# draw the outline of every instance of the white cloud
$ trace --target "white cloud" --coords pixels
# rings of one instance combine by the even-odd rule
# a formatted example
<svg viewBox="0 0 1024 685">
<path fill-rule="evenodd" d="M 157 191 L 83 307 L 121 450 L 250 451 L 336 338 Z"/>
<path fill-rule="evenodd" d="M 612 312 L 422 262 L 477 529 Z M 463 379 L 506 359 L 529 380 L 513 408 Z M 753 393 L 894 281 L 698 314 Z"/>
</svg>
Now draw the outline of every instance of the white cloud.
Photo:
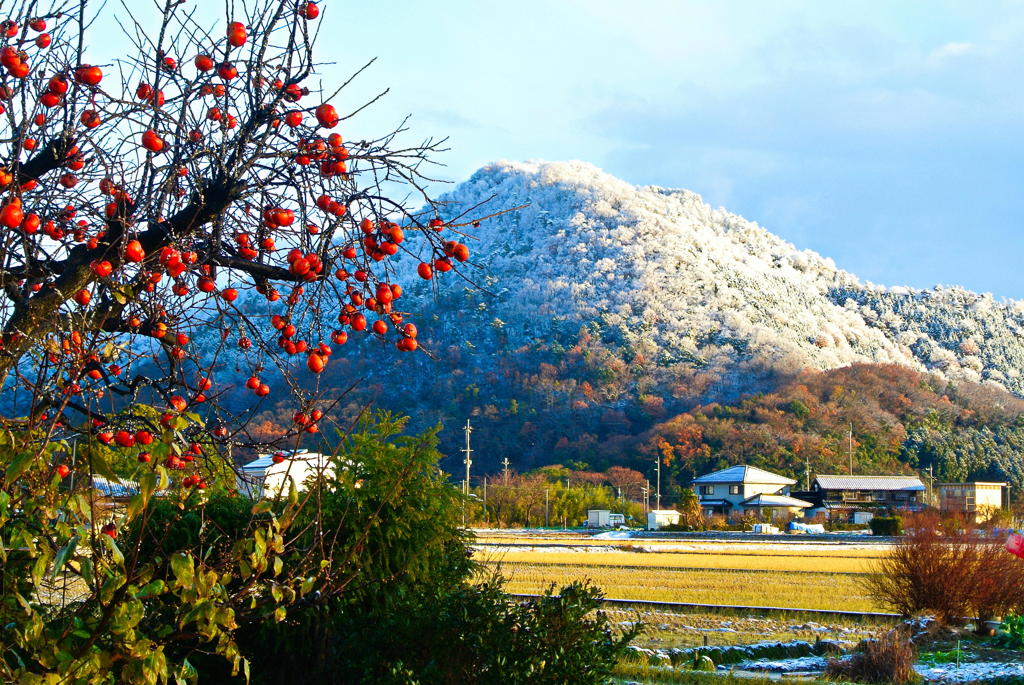
<svg viewBox="0 0 1024 685">
<path fill-rule="evenodd" d="M 962 56 L 974 52 L 976 47 L 973 43 L 965 42 L 949 42 L 934 50 L 931 56 L 935 59 L 943 59 Z"/>
</svg>

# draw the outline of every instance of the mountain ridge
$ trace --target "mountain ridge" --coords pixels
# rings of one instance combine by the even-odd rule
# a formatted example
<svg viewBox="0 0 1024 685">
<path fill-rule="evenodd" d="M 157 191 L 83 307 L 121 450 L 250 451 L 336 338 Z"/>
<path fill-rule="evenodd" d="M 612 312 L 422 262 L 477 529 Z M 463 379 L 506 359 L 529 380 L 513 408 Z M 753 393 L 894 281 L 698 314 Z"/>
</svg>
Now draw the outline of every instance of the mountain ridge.
<svg viewBox="0 0 1024 685">
<path fill-rule="evenodd" d="M 549 333 L 563 323 L 593 324 L 616 331 L 621 342 L 643 353 L 655 344 L 660 364 L 686 363 L 725 370 L 730 364 L 766 366 L 791 373 L 807 366 L 824 370 L 858 362 L 895 363 L 949 378 L 994 384 L 1020 394 L 1024 389 L 1019 370 L 1024 362 L 1024 347 L 1017 337 L 1024 329 L 1024 301 L 1000 301 L 956 287 L 924 289 L 866 283 L 813 251 L 800 249 L 756 224 L 723 209 L 712 209 L 693 191 L 631 185 L 582 162 L 533 162 L 490 163 L 440 199 L 447 211 L 457 213 L 495 196 L 503 207 L 529 203 L 527 207 L 483 223 L 470 244 L 482 273 L 498 294 L 489 302 L 478 303 L 506 327 L 510 343 L 524 343 L 531 332 Z M 439 295 L 447 301 L 463 285 L 451 279 L 439 286 Z M 516 315 L 523 306 L 537 312 L 527 323 Z"/>
<path fill-rule="evenodd" d="M 498 474 L 505 456 L 519 472 L 555 463 L 596 468 L 626 466 L 646 473 L 668 444 L 672 472 L 678 483 L 730 459 L 796 475 L 809 457 L 815 469 L 845 468 L 849 429 L 853 430 L 858 471 L 884 473 L 933 466 L 947 478 L 1006 478 L 1024 484 L 1024 402 L 1006 390 L 1022 393 L 1024 304 L 953 288 L 918 289 L 867 284 L 811 250 L 802 250 L 742 217 L 709 206 L 692 191 L 633 186 L 582 162 L 502 162 L 486 166 L 441 198 L 441 217 L 475 216 L 526 204 L 525 208 L 489 219 L 457 239 L 471 246 L 470 262 L 454 264 L 462 273 L 424 281 L 416 274 L 418 263 L 438 256 L 428 252 L 396 255 L 391 280 L 402 283 L 423 354 L 399 353 L 387 337 L 353 334 L 316 381 L 329 398 L 360 382 L 336 407 L 324 406 L 337 425 L 346 426 L 370 404 L 410 417 L 414 431 L 443 423 L 440 439 L 448 472 L 461 472 L 462 427 L 468 416 L 473 421 L 474 474 Z M 290 424 L 294 407 L 285 402 L 254 409 L 270 435 Z M 252 404 L 244 392 L 233 399 L 243 411 Z M 319 314 L 330 328 L 336 311 Z"/>
</svg>

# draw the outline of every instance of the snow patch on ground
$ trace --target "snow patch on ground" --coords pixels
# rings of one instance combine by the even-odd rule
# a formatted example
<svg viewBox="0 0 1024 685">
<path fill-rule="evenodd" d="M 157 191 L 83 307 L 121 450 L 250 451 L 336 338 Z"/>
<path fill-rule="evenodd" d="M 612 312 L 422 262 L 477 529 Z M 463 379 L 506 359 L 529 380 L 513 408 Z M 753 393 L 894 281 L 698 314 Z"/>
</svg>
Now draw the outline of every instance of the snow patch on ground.
<svg viewBox="0 0 1024 685">
<path fill-rule="evenodd" d="M 609 531 L 601 533 L 592 536 L 592 539 L 607 540 L 613 540 L 630 539 L 633 535 L 628 531 Z"/>
<path fill-rule="evenodd" d="M 962 663 L 958 666 L 954 664 L 927 665 L 921 664 L 915 666 L 916 671 L 930 682 L 951 683 L 962 683 L 975 682 L 998 678 L 1015 677 L 1024 677 L 1024 663 L 986 662 L 977 662 L 975 663 Z"/>
<path fill-rule="evenodd" d="M 816 656 L 807 656 L 788 659 L 773 660 L 761 659 L 754 661 L 742 662 L 735 667 L 740 670 L 760 672 L 789 673 L 823 672 L 827 664 L 827 658 Z"/>
</svg>

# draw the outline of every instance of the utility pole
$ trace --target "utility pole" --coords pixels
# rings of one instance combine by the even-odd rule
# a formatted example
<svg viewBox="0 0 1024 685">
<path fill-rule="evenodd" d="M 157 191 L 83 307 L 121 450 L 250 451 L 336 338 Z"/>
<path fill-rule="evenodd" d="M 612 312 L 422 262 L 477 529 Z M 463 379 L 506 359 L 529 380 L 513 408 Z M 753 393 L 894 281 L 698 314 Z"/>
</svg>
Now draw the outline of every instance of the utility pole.
<svg viewBox="0 0 1024 685">
<path fill-rule="evenodd" d="M 465 454 L 464 460 L 465 468 L 465 477 L 463 491 L 466 497 L 463 501 L 463 525 L 466 526 L 466 501 L 470 493 L 470 468 L 472 463 L 471 456 L 472 451 L 470 445 L 470 436 L 472 429 L 468 418 L 464 429 L 465 433 L 465 447 L 463 450 Z"/>
<path fill-rule="evenodd" d="M 1007 500 L 1006 501 L 1006 507 L 1010 514 L 1011 520 L 1013 525 L 1017 525 L 1018 522 L 1016 517 L 1013 514 L 1012 496 L 1011 493 L 1012 486 L 1008 484 L 1006 487 Z"/>
<path fill-rule="evenodd" d="M 656 496 L 656 505 L 658 510 L 661 510 L 661 498 L 660 477 L 660 473 L 661 469 L 660 464 L 660 457 L 657 457 L 656 460 L 657 467 Z"/>
<path fill-rule="evenodd" d="M 487 477 L 484 477 L 483 482 L 483 508 L 485 516 L 485 523 L 489 524 L 489 516 L 487 508 Z"/>
<path fill-rule="evenodd" d="M 934 506 L 935 504 L 933 488 L 934 481 L 933 468 L 933 464 L 930 464 L 928 468 L 929 474 L 929 504 Z"/>
<path fill-rule="evenodd" d="M 853 458 L 852 435 L 852 422 L 850 422 L 849 427 L 849 431 L 848 435 L 849 441 L 848 445 L 849 463 L 849 469 L 850 475 L 853 475 Z"/>
<path fill-rule="evenodd" d="M 645 481 L 644 487 L 642 486 L 641 490 L 643 497 L 645 518 L 648 513 L 649 509 L 649 493 L 650 495 L 649 481 Z"/>
<path fill-rule="evenodd" d="M 545 487 L 545 527 L 549 527 L 549 489 Z"/>
<path fill-rule="evenodd" d="M 509 469 L 509 464 L 510 462 L 507 456 L 502 460 L 503 468 L 503 477 L 504 485 L 508 485 Z"/>
<path fill-rule="evenodd" d="M 805 491 L 810 491 L 810 470 L 809 457 L 805 457 Z"/>
<path fill-rule="evenodd" d="M 468 418 L 464 429 L 465 435 L 465 447 L 462 451 L 464 452 L 465 475 L 464 486 L 464 494 L 469 495 L 470 469 L 472 462 L 471 457 L 470 436 L 472 429 Z"/>
</svg>

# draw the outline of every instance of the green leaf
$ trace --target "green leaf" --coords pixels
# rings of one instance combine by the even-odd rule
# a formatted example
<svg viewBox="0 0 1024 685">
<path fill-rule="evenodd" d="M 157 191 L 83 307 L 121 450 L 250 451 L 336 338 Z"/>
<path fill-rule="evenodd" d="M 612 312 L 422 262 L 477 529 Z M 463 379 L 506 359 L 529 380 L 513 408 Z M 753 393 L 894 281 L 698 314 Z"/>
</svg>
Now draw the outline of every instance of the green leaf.
<svg viewBox="0 0 1024 685">
<path fill-rule="evenodd" d="M 158 467 L 157 471 L 159 475 L 159 480 L 156 486 L 156 490 L 157 492 L 166 490 L 170 484 L 170 480 L 166 468 L 162 465 Z"/>
<path fill-rule="evenodd" d="M 157 488 L 157 478 L 156 474 L 150 471 L 143 474 L 139 479 L 140 495 L 141 493 L 147 502 Z"/>
<path fill-rule="evenodd" d="M 104 543 L 111 552 L 115 564 L 121 566 L 124 562 L 124 556 L 113 538 L 108 535 L 102 534 L 98 537 L 102 538 Z"/>
<path fill-rule="evenodd" d="M 5 481 L 10 484 L 17 479 L 30 465 L 35 454 L 31 452 L 23 452 L 15 455 L 5 472 Z"/>
<path fill-rule="evenodd" d="M 126 513 L 126 517 L 129 521 L 135 518 L 145 507 L 146 499 L 141 492 L 134 495 L 129 499 Z"/>
<path fill-rule="evenodd" d="M 253 515 L 257 515 L 269 512 L 272 506 L 270 500 L 262 499 L 254 504 L 251 512 Z"/>
<path fill-rule="evenodd" d="M 89 456 L 92 469 L 101 476 L 109 480 L 116 482 L 120 482 L 120 478 L 116 473 L 100 450 L 90 450 Z"/>
<path fill-rule="evenodd" d="M 180 552 L 172 554 L 170 559 L 172 569 L 179 587 L 188 587 L 193 585 L 194 575 L 194 565 L 191 556 L 185 553 Z"/>
<path fill-rule="evenodd" d="M 254 532 L 254 555 L 257 560 L 266 557 L 266 534 L 263 528 L 257 528 Z"/>
<path fill-rule="evenodd" d="M 65 564 L 68 558 L 76 549 L 80 539 L 78 535 L 74 535 L 55 555 L 53 572 L 52 577 L 55 579 Z"/>
<path fill-rule="evenodd" d="M 192 664 L 185 657 L 175 677 L 176 681 L 179 685 L 183 685 L 187 682 L 197 683 L 199 676 L 198 672 Z"/>
<path fill-rule="evenodd" d="M 136 599 L 144 599 L 150 597 L 157 596 L 163 593 L 165 589 L 165 584 L 162 580 L 156 579 L 143 586 L 135 594 Z"/>
<path fill-rule="evenodd" d="M 45 573 L 48 563 L 48 556 L 40 554 L 35 560 L 34 564 L 33 564 L 31 573 L 33 582 L 36 586 L 39 586 Z"/>
</svg>

